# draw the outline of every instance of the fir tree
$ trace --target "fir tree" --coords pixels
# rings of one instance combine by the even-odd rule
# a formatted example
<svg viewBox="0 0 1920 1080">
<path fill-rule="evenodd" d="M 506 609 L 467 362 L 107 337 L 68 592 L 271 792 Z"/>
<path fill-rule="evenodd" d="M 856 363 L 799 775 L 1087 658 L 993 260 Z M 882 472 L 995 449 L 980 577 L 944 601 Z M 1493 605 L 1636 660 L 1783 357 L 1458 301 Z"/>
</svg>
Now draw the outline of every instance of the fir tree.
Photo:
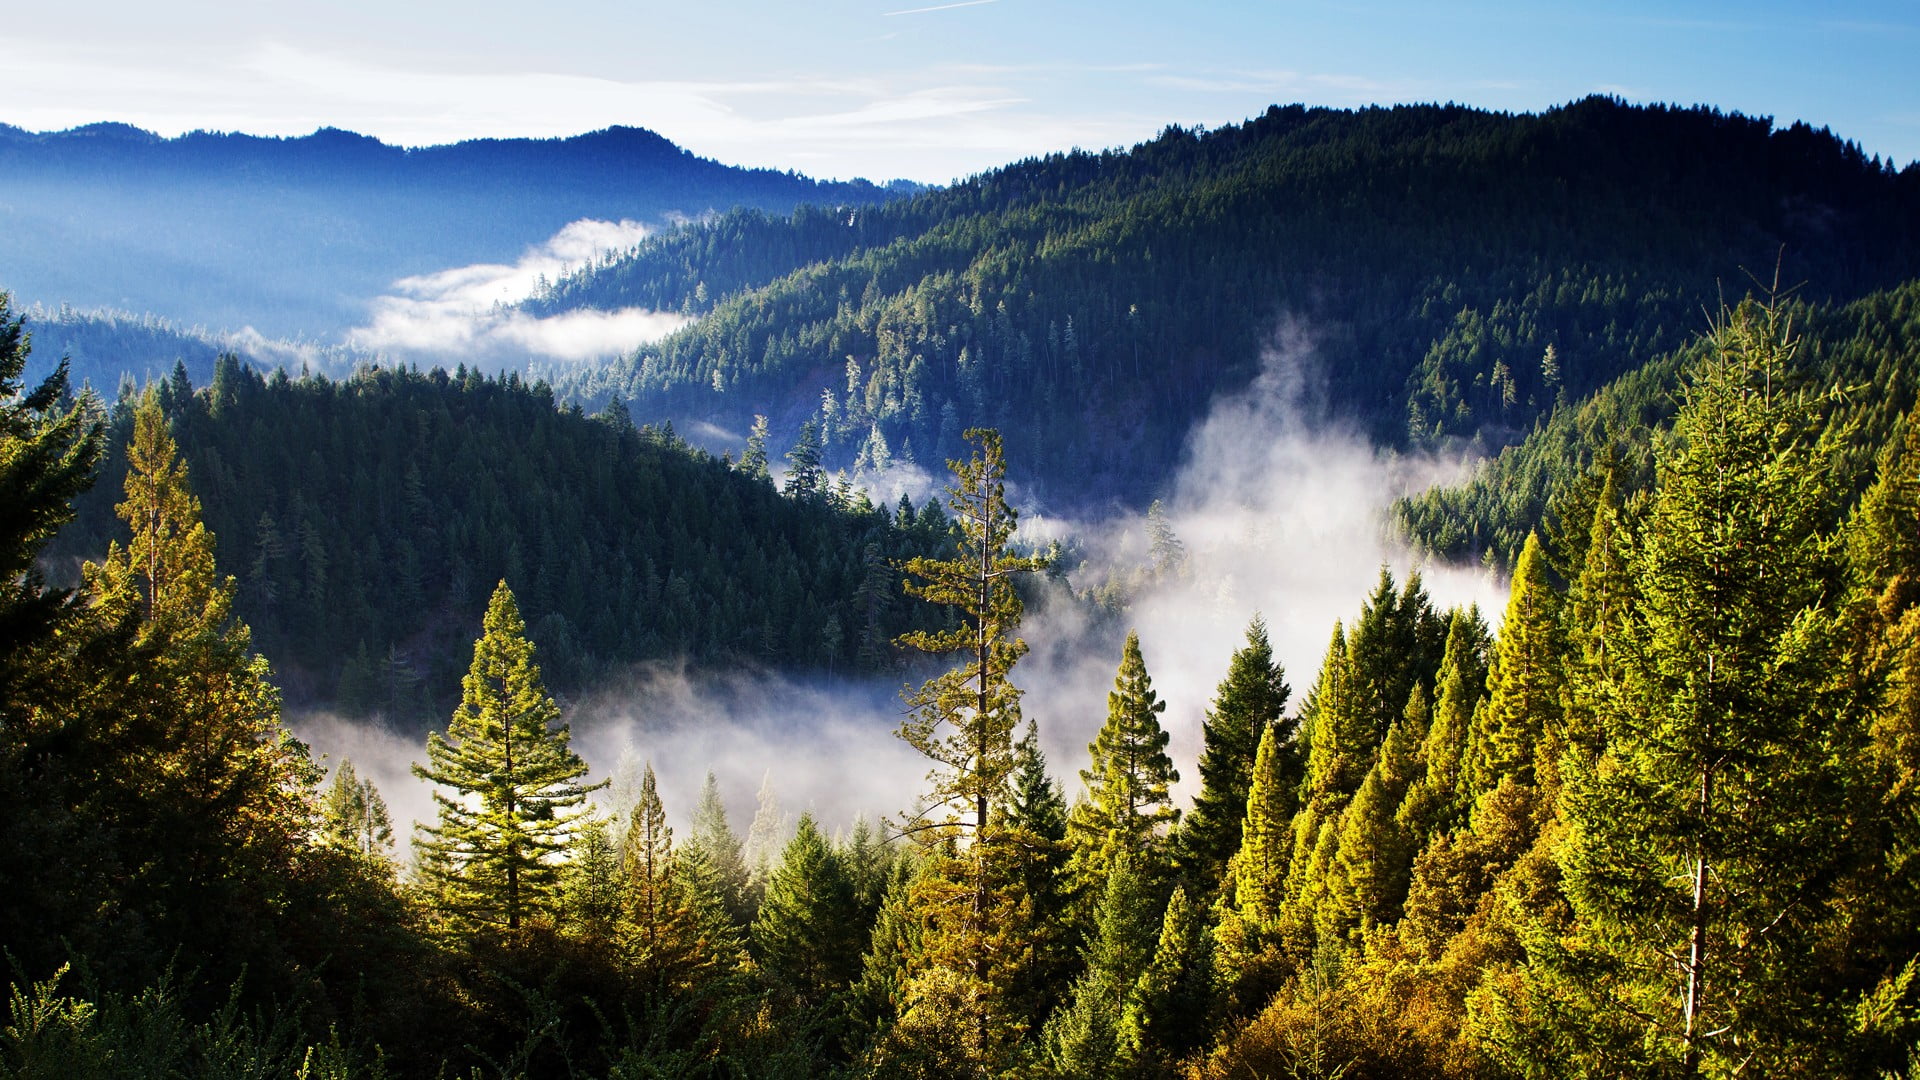
<svg viewBox="0 0 1920 1080">
<path fill-rule="evenodd" d="M 1493 789 L 1502 777 L 1512 776 L 1521 784 L 1534 784 L 1536 755 L 1551 769 L 1556 768 L 1562 744 L 1563 645 L 1560 624 L 1559 600 L 1547 583 L 1544 553 L 1537 535 L 1529 534 L 1514 572 L 1509 602 L 1495 646 L 1488 676 L 1488 701 L 1476 715 L 1469 751 L 1467 790 L 1469 800 Z"/>
<path fill-rule="evenodd" d="M 752 928 L 753 952 L 768 976 L 797 993 L 807 1004 L 816 1004 L 848 988 L 859 971 L 864 927 L 857 914 L 858 902 L 842 861 L 818 830 L 810 813 L 801 815 L 795 835 L 769 879 L 764 899 Z"/>
<path fill-rule="evenodd" d="M 1203 723 L 1203 745 L 1198 763 L 1200 789 L 1178 835 L 1178 852 L 1182 870 L 1195 887 L 1222 880 L 1226 863 L 1238 849 L 1258 750 L 1269 727 L 1280 733 L 1275 750 L 1282 788 L 1297 788 L 1301 770 L 1292 724 L 1283 719 L 1289 692 L 1281 666 L 1274 660 L 1264 620 L 1257 614 L 1248 626 L 1245 646 L 1235 652 Z"/>
<path fill-rule="evenodd" d="M 336 772 L 322 804 L 321 813 L 321 836 L 325 842 L 371 861 L 382 861 L 389 857 L 393 847 L 392 825 L 387 805 L 370 779 L 359 778 L 350 760 L 343 760 Z"/>
<path fill-rule="evenodd" d="M 1159 721 L 1166 704 L 1157 698 L 1141 652 L 1137 633 L 1129 632 L 1113 691 L 1109 693 L 1108 719 L 1089 748 L 1092 765 L 1080 774 L 1088 792 L 1088 800 L 1076 806 L 1069 820 L 1069 838 L 1074 848 L 1070 872 L 1083 888 L 1102 879 L 1118 858 L 1126 855 L 1141 872 L 1158 873 L 1162 855 L 1162 827 L 1177 820 L 1179 811 L 1171 806 L 1169 787 L 1179 777 L 1165 751 L 1170 737 Z"/>
<path fill-rule="evenodd" d="M 414 774 L 452 792 L 434 791 L 440 814 L 436 825 L 424 828 L 418 845 L 439 858 L 428 866 L 430 880 L 458 918 L 482 925 L 503 925 L 511 930 L 550 906 L 558 874 L 553 856 L 566 847 L 587 793 L 601 786 L 581 783 L 589 768 L 570 748 L 570 732 L 544 687 L 513 595 L 503 580 L 493 594 L 463 687 L 463 699 L 444 735 L 433 731 L 428 738 L 428 765 L 414 765 Z"/>
<path fill-rule="evenodd" d="M 705 776 L 699 800 L 691 817 L 689 837 L 681 850 L 688 852 L 699 851 L 705 860 L 728 911 L 742 927 L 750 924 L 752 912 L 748 904 L 749 871 L 740 840 L 731 828 L 715 776 L 710 770 Z"/>
</svg>

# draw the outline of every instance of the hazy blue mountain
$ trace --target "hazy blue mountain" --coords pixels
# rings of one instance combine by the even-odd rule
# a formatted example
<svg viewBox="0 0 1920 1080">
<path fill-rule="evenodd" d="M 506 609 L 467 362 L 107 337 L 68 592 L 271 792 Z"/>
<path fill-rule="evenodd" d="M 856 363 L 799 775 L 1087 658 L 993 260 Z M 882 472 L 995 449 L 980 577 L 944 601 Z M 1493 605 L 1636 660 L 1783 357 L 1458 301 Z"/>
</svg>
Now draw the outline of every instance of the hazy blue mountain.
<svg viewBox="0 0 1920 1080">
<path fill-rule="evenodd" d="M 399 278 L 480 262 L 507 262 L 577 219 L 632 220 L 656 224 L 744 206 L 783 213 L 800 203 L 863 205 L 886 200 L 893 192 L 866 182 L 822 183 L 790 173 L 735 168 L 695 156 L 647 130 L 619 127 L 563 139 L 487 139 L 409 150 L 334 128 L 292 139 L 198 132 L 170 139 L 121 124 L 96 124 L 48 134 L 0 125 L 0 285 L 20 302 L 158 313 L 178 323 L 233 329 L 251 326 L 272 337 L 329 337 L 365 318 L 365 303 Z"/>
</svg>

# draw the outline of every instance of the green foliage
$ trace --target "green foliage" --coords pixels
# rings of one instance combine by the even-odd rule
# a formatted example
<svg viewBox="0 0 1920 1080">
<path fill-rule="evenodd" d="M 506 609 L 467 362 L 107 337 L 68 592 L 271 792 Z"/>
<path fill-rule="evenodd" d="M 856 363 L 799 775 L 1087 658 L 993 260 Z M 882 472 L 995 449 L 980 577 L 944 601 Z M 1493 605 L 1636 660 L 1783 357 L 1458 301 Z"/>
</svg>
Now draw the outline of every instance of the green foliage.
<svg viewBox="0 0 1920 1080">
<path fill-rule="evenodd" d="M 1122 858 L 1131 862 L 1136 872 L 1154 876 L 1164 871 L 1166 851 L 1164 828 L 1178 821 L 1179 810 L 1172 806 L 1168 787 L 1179 779 L 1166 750 L 1171 735 L 1161 726 L 1160 717 L 1166 706 L 1155 694 L 1140 648 L 1137 632 L 1129 632 L 1113 690 L 1108 694 L 1108 717 L 1090 748 L 1091 766 L 1080 773 L 1087 790 L 1087 800 L 1076 805 L 1067 823 L 1072 852 L 1069 872 L 1082 890 L 1096 887 Z"/>
<path fill-rule="evenodd" d="M 1302 769 L 1295 740 L 1295 724 L 1283 715 L 1290 692 L 1281 665 L 1274 659 L 1264 620 L 1257 614 L 1248 626 L 1245 646 L 1235 652 L 1202 727 L 1203 744 L 1198 763 L 1200 789 L 1178 833 L 1176 855 L 1182 871 L 1194 884 L 1222 879 L 1227 861 L 1240 849 L 1242 824 L 1247 813 L 1257 754 L 1269 728 L 1277 731 L 1274 768 L 1280 773 L 1275 788 L 1290 792 L 1298 787 Z"/>
<path fill-rule="evenodd" d="M 557 407 L 546 385 L 476 373 L 369 368 L 339 380 L 236 368 L 217 401 L 211 389 L 162 394 L 168 424 L 193 472 L 220 563 L 240 573 L 233 609 L 255 630 L 255 647 L 271 658 L 292 702 L 320 704 L 347 690 L 341 705 L 420 731 L 454 709 L 485 599 L 484 582 L 505 579 L 514 590 L 552 688 L 566 694 L 646 659 L 688 659 L 696 668 L 743 662 L 842 672 L 891 670 L 897 659 L 886 646 L 892 635 L 935 624 L 893 586 L 861 591 L 876 562 L 948 551 L 946 523 L 925 515 L 904 526 L 863 501 L 794 501 L 673 437 L 670 428 L 633 428 Z M 61 562 L 98 557 L 112 539 L 127 540 L 104 489 L 120 484 L 118 455 L 131 435 L 132 410 L 116 410 L 102 489 L 76 503 L 77 519 L 48 552 Z"/>
<path fill-rule="evenodd" d="M 321 807 L 320 833 L 325 841 L 362 858 L 384 864 L 391 856 L 393 846 L 392 823 L 386 803 L 371 780 L 358 777 L 350 760 L 343 760 L 335 774 Z"/>
<path fill-rule="evenodd" d="M 570 732 L 544 687 L 512 593 L 503 580 L 492 595 L 464 688 L 464 696 L 445 734 L 428 733 L 428 765 L 414 765 L 414 774 L 437 785 L 438 824 L 423 827 L 415 845 L 435 857 L 422 865 L 426 882 L 447 914 L 465 923 L 518 928 L 525 919 L 550 911 L 559 873 L 553 857 L 566 847 L 587 793 L 602 785 L 581 784 L 589 766 L 569 748 Z"/>
<path fill-rule="evenodd" d="M 852 462 L 877 429 L 891 447 L 910 440 L 926 460 L 962 455 L 968 426 L 998 426 L 1041 497 L 1055 505 L 1115 497 L 1145 507 L 1159 491 L 1188 431 L 1215 399 L 1255 379 L 1278 311 L 1328 327 L 1317 346 L 1331 406 L 1392 446 L 1508 445 L 1555 411 L 1673 348 L 1727 282 L 1788 252 L 1792 275 L 1842 300 L 1894 285 L 1920 272 L 1920 203 L 1911 184 L 1830 133 L 1700 108 L 1641 107 L 1598 96 L 1530 116 L 1434 105 L 1348 111 L 1287 106 L 1211 131 L 1174 128 L 1129 150 L 1048 155 L 859 213 L 806 212 L 781 221 L 743 212 L 651 238 L 628 257 L 581 275 L 539 311 L 636 306 L 702 312 L 699 322 L 614 364 L 570 372 L 560 391 L 586 400 L 627 397 L 653 413 L 710 419 L 744 429 L 756 411 L 786 418 L 790 439 L 811 412 L 829 462 Z M 1448 535 L 1445 550 L 1485 547 L 1488 536 Z M 1525 525 L 1501 549 L 1516 554 Z"/>
<path fill-rule="evenodd" d="M 1577 932 L 1570 938 L 1532 940 L 1535 1006 L 1519 1024 L 1516 1057 L 1570 1052 L 1587 1069 L 1729 1075 L 1758 1066 L 1769 1071 L 1832 1062 L 1845 995 L 1830 983 L 1835 888 L 1858 853 L 1848 841 L 1849 820 L 1863 809 L 1866 700 L 1845 672 L 1845 580 L 1823 525 L 1830 518 L 1835 486 L 1816 441 L 1816 403 L 1782 378 L 1795 346 L 1782 311 L 1746 304 L 1718 323 L 1678 418 L 1674 448 L 1664 452 L 1633 565 L 1636 587 L 1621 618 L 1618 649 L 1597 698 L 1595 719 L 1604 745 L 1597 762 L 1569 755 L 1565 810 L 1571 827 L 1558 859 Z M 1573 1050 L 1567 1023 L 1577 1024 L 1586 1049 Z"/>
</svg>

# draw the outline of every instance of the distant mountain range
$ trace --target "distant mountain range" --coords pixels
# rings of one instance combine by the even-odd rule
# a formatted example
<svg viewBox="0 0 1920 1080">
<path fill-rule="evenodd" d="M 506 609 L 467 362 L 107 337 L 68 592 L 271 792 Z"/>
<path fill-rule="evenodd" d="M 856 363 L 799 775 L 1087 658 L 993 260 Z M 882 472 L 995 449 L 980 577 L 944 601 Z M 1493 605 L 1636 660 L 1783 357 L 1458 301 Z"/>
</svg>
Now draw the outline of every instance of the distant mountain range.
<svg viewBox="0 0 1920 1080">
<path fill-rule="evenodd" d="M 411 150 L 332 128 L 294 139 L 197 132 L 170 139 L 122 124 L 100 124 L 41 134 L 0 124 L 0 286 L 18 302 L 161 315 L 173 323 L 229 330 L 252 327 L 268 336 L 330 340 L 366 318 L 367 302 L 400 278 L 483 262 L 508 262 L 578 219 L 632 220 L 656 226 L 744 206 L 781 214 L 802 203 L 857 206 L 879 203 L 918 186 L 819 182 L 792 173 L 736 168 L 695 156 L 650 131 L 623 126 L 563 139 L 487 139 Z"/>
</svg>

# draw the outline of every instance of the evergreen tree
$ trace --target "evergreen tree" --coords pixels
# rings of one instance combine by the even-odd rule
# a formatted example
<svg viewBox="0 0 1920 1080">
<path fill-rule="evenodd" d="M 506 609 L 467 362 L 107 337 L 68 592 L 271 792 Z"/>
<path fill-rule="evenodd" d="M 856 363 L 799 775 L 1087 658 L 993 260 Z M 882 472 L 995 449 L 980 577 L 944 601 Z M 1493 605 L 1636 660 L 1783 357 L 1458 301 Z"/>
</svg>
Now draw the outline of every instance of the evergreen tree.
<svg viewBox="0 0 1920 1080">
<path fill-rule="evenodd" d="M 769 769 L 763 776 L 763 782 L 757 796 L 756 813 L 750 824 L 742 855 L 748 871 L 746 891 L 746 906 L 757 912 L 775 863 L 787 841 L 787 819 L 781 808 Z"/>
<path fill-rule="evenodd" d="M 571 931 L 593 942 L 611 942 L 624 907 L 620 852 L 611 831 L 611 822 L 606 818 L 590 817 L 575 831 L 560 882 L 562 922 Z"/>
<path fill-rule="evenodd" d="M 1264 620 L 1257 614 L 1248 626 L 1245 646 L 1235 652 L 1203 723 L 1203 745 L 1198 763 L 1200 789 L 1177 837 L 1180 867 L 1195 888 L 1223 880 L 1226 863 L 1239 848 L 1257 754 L 1268 728 L 1278 729 L 1276 749 L 1282 788 L 1297 788 L 1302 773 L 1292 724 L 1285 720 L 1284 711 L 1290 691 L 1281 666 L 1274 660 Z"/>
<path fill-rule="evenodd" d="M 231 613 L 238 583 L 217 571 L 210 535 L 154 393 L 148 393 L 134 411 L 123 502 L 116 508 L 132 532 L 127 545 L 111 544 L 103 562 L 85 569 L 97 613 L 108 625 L 136 622 L 130 646 L 140 659 L 124 698 L 113 705 L 124 735 L 140 743 L 128 760 L 140 760 L 143 819 L 136 827 L 151 867 L 183 878 L 156 888 L 233 889 L 257 886 L 237 862 L 244 857 L 257 868 L 268 851 L 287 859 L 312 830 L 311 798 L 318 776 L 305 748 L 280 726 L 280 699 L 265 660 L 252 652 L 250 632 Z M 175 908 L 182 915 L 214 912 L 202 899 Z"/>
<path fill-rule="evenodd" d="M 437 825 L 423 828 L 418 845 L 438 858 L 426 866 L 430 881 L 456 918 L 476 924 L 519 928 L 524 920 L 550 908 L 558 872 L 553 857 L 566 847 L 587 793 L 601 786 L 581 783 L 589 768 L 570 747 L 570 732 L 544 688 L 515 599 L 503 579 L 494 591 L 463 687 L 463 699 L 445 734 L 430 732 L 427 745 L 429 764 L 413 766 L 416 775 L 452 792 L 434 791 L 439 813 Z"/>
<path fill-rule="evenodd" d="M 769 879 L 764 900 L 752 928 L 753 953 L 770 978 L 798 994 L 803 1002 L 814 1006 L 849 987 L 859 970 L 866 927 L 858 917 L 858 902 L 842 861 L 816 827 L 810 813 L 801 815 L 795 835 Z"/>
<path fill-rule="evenodd" d="M 813 421 L 803 423 L 798 439 L 786 456 L 789 465 L 783 489 L 787 497 L 800 501 L 823 501 L 829 493 L 825 472 L 821 463 L 821 451 L 819 433 Z"/>
<path fill-rule="evenodd" d="M 1044 569 L 1044 560 L 1012 554 L 1009 547 L 1018 519 L 1005 497 L 1005 463 L 998 433 L 976 428 L 966 434 L 977 450 L 969 461 L 950 463 L 955 477 L 947 500 L 960 535 L 959 553 L 952 559 L 914 558 L 906 562 L 908 594 L 955 610 L 961 623 L 950 630 L 909 634 L 900 643 L 936 655 L 957 654 L 961 664 L 926 681 L 907 701 L 913 711 L 899 732 L 903 739 L 934 763 L 932 786 L 913 829 L 944 831 L 971 827 L 975 841 L 969 848 L 968 950 L 973 951 L 969 974 L 976 984 L 984 984 L 991 963 L 984 947 L 994 874 L 987 858 L 998 846 L 983 842 L 993 806 L 1005 800 L 1014 764 L 1012 732 L 1018 721 L 1020 693 L 1010 680 L 1011 667 L 1026 652 L 1026 643 L 1014 635 L 1024 608 L 1013 586 L 1013 576 Z"/>
<path fill-rule="evenodd" d="M 104 426 L 97 400 L 89 393 L 70 401 L 64 360 L 31 392 L 21 382 L 30 346 L 21 317 L 12 314 L 9 295 L 0 292 L 0 694 L 0 715 L 14 729 L 35 703 L 46 700 L 45 667 L 38 655 L 51 643 L 56 626 L 76 615 L 72 591 L 48 589 L 35 566 L 42 547 L 72 516 L 71 500 L 88 486 L 105 445 Z M 16 728 L 8 736 L 24 734 Z"/>
<path fill-rule="evenodd" d="M 1137 986 L 1154 955 L 1163 913 L 1152 883 L 1134 869 L 1130 856 L 1122 852 L 1110 869 L 1094 912 L 1093 930 L 1084 954 L 1086 971 L 1073 985 L 1067 1001 L 1048 1023 L 1045 1032 L 1048 1053 L 1056 1070 L 1063 1076 L 1094 1078 L 1122 1075 L 1125 1065 L 1122 1022 L 1134 1004 Z"/>
<path fill-rule="evenodd" d="M 1118 858 L 1126 855 L 1140 873 L 1158 874 L 1162 856 L 1162 827 L 1178 820 L 1179 811 L 1171 806 L 1169 787 L 1179 777 L 1165 751 L 1170 737 L 1159 721 L 1166 704 L 1157 698 L 1141 652 L 1137 633 L 1128 633 L 1105 724 L 1090 747 L 1091 767 L 1081 772 L 1089 798 L 1076 806 L 1069 820 L 1069 838 L 1074 849 L 1069 871 L 1083 889 L 1103 879 Z"/>
<path fill-rule="evenodd" d="M 1426 843 L 1428 839 L 1464 823 L 1471 806 L 1467 799 L 1466 778 L 1474 719 L 1486 692 L 1490 635 L 1475 606 L 1453 611 L 1441 667 L 1436 677 L 1437 696 L 1417 758 L 1422 771 L 1395 816 L 1407 828 L 1417 847 Z"/>
<path fill-rule="evenodd" d="M 739 471 L 752 478 L 771 484 L 767 444 L 769 435 L 767 416 L 756 414 L 738 467 Z"/>
<path fill-rule="evenodd" d="M 740 841 L 731 828 L 714 773 L 706 773 L 699 799 L 690 822 L 690 835 L 682 850 L 686 852 L 699 851 L 707 864 L 727 910 L 740 926 L 750 924 L 752 912 L 748 904 L 749 872 Z"/>
<path fill-rule="evenodd" d="M 371 780 L 358 777 L 350 760 L 343 760 L 335 775 L 322 804 L 320 834 L 327 843 L 369 860 L 386 860 L 393 849 L 392 826 L 388 807 Z"/>
<path fill-rule="evenodd" d="M 1564 676 L 1559 601 L 1547 582 L 1545 560 L 1538 536 L 1530 533 L 1515 568 L 1508 605 L 1495 646 L 1488 676 L 1486 706 L 1477 713 L 1469 750 L 1467 790 L 1470 799 L 1493 789 L 1504 776 L 1528 785 L 1535 783 L 1535 757 L 1555 772 L 1564 741 L 1561 716 Z"/>
<path fill-rule="evenodd" d="M 1847 960 L 1833 953 L 1834 889 L 1848 867 L 1850 823 L 1858 812 L 1866 726 L 1855 681 L 1841 678 L 1840 580 L 1831 543 L 1820 531 L 1833 503 L 1822 448 L 1811 446 L 1811 405 L 1784 378 L 1795 347 L 1778 310 L 1744 304 L 1716 327 L 1676 423 L 1676 442 L 1659 459 L 1656 489 L 1635 555 L 1636 592 L 1628 600 L 1595 717 L 1604 750 L 1595 764 L 1570 754 L 1565 810 L 1571 829 L 1557 859 L 1578 933 L 1531 935 L 1527 1006 L 1515 1014 L 1514 1057 L 1595 1071 L 1709 1075 L 1806 1070 L 1832 1072 L 1848 999 L 1827 981 Z"/>
<path fill-rule="evenodd" d="M 1154 956 L 1139 978 L 1121 1025 L 1120 1038 L 1125 1058 L 1133 1063 L 1135 1072 L 1150 1075 L 1167 1073 L 1172 1065 L 1207 1044 L 1214 998 L 1212 943 L 1203 906 L 1190 901 L 1184 888 L 1176 888 L 1167 906 Z"/>
<path fill-rule="evenodd" d="M 1023 1021 L 1028 1030 L 1038 1030 L 1056 1003 L 1057 988 L 1066 983 L 1076 962 L 1065 875 L 1068 854 L 1068 808 L 1061 790 L 1048 774 L 1035 723 L 1030 719 L 1023 737 L 1016 745 L 1012 795 L 1005 809 L 1002 839 L 1018 864 L 1013 873 L 1017 893 L 1024 897 L 1026 934 L 1016 950 L 1025 961 L 1006 991 L 1008 1008 Z"/>
<path fill-rule="evenodd" d="M 656 777 L 649 761 L 645 766 L 638 798 L 628 817 L 628 827 L 621 848 L 621 858 L 628 936 L 631 946 L 643 956 L 660 951 L 677 910 L 671 871 L 673 856 L 672 835 L 658 791 Z"/>
</svg>

